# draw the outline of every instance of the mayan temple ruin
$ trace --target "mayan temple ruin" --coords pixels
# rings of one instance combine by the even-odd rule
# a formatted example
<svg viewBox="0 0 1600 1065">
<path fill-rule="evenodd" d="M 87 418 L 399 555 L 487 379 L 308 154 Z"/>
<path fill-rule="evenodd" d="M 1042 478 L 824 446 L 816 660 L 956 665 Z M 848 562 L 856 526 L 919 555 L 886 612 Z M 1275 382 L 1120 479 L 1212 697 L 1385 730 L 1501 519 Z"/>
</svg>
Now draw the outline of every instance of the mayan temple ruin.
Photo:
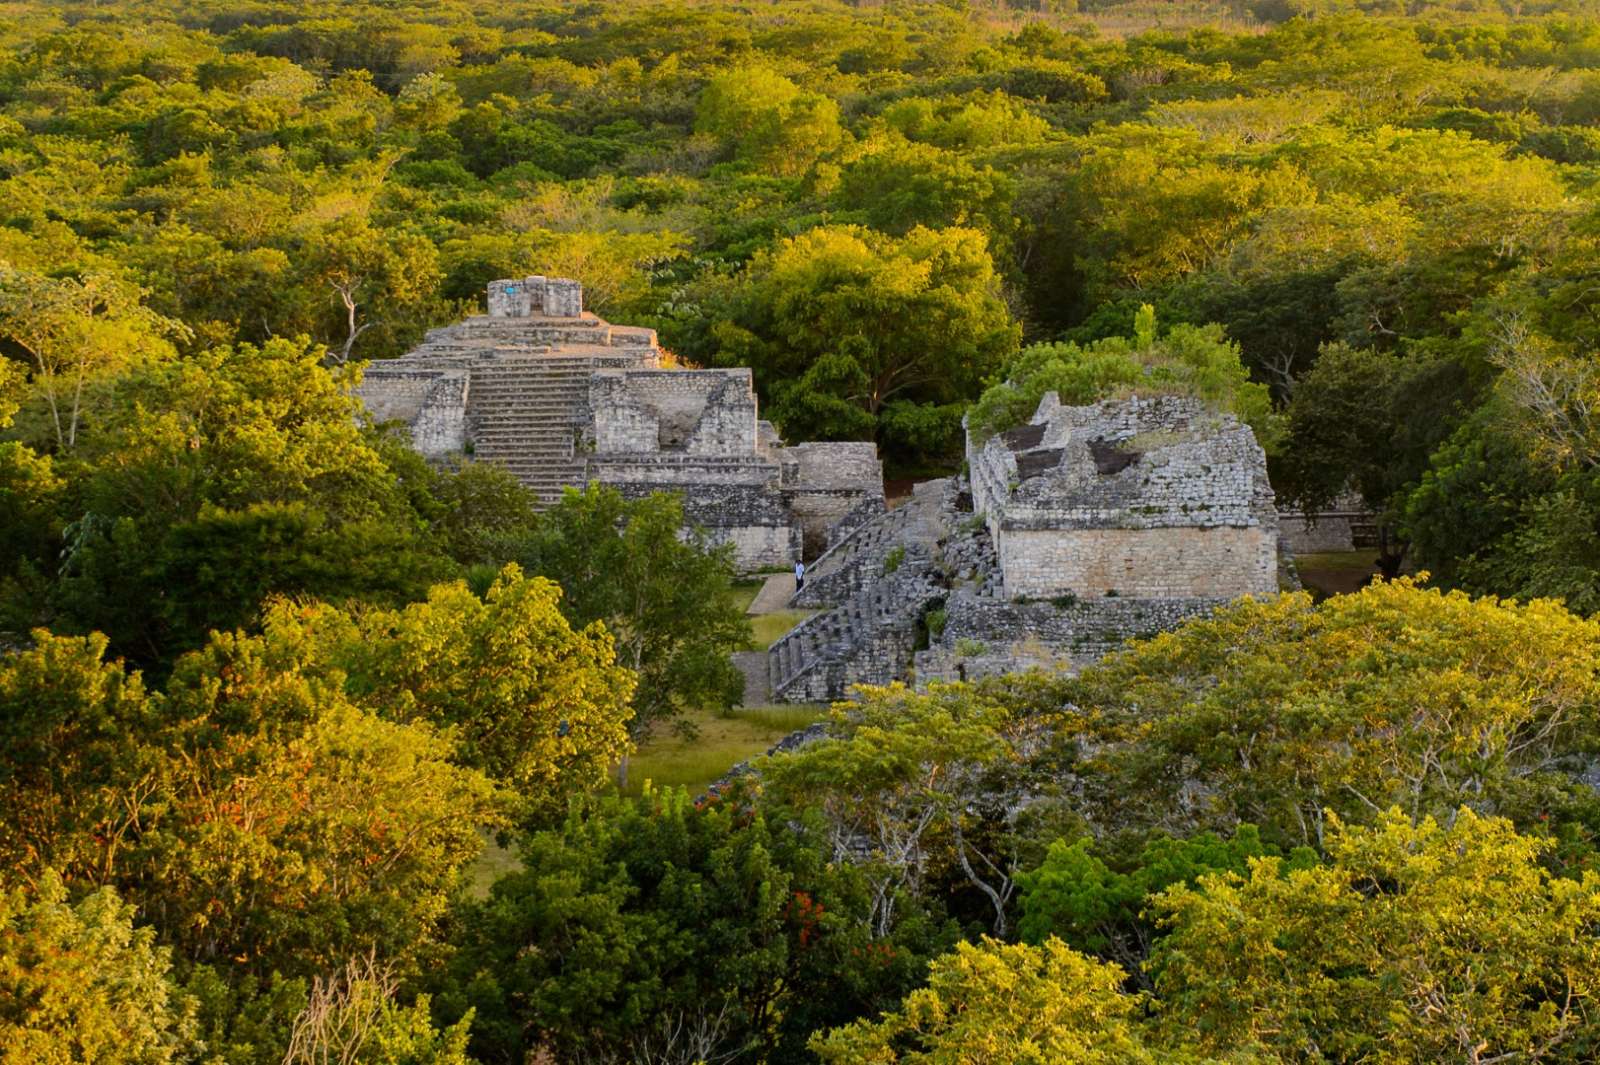
<svg viewBox="0 0 1600 1065">
<path fill-rule="evenodd" d="M 613 325 L 582 309 L 582 288 L 572 280 L 536 277 L 491 283 L 486 314 L 432 331 L 415 352 L 368 367 L 359 393 L 375 421 L 403 423 L 419 451 L 438 461 L 465 455 L 502 465 L 546 502 L 563 488 L 600 481 L 634 497 L 663 489 L 682 493 L 687 519 L 733 547 L 741 571 L 788 570 L 798 558 L 809 562 L 808 580 L 789 605 L 816 611 L 770 647 L 746 700 L 811 702 L 840 698 L 855 684 L 973 678 L 1036 666 L 1077 668 L 1137 637 L 1158 633 L 1244 594 L 1271 594 L 1280 587 L 1280 531 L 1263 452 L 1249 427 L 1193 398 L 1163 395 L 1068 407 L 1046 394 L 1029 424 L 981 440 L 968 434 L 966 475 L 918 484 L 909 500 L 887 509 L 879 460 L 870 442 L 786 444 L 759 414 L 749 369 L 665 369 L 654 331 Z"/>
<path fill-rule="evenodd" d="M 547 504 L 566 487 L 601 482 L 634 497 L 665 489 L 682 493 L 687 520 L 706 529 L 718 542 L 732 542 L 739 570 L 788 569 L 799 557 L 820 554 L 854 527 L 884 511 L 882 471 L 873 444 L 855 442 L 784 445 L 769 422 L 760 421 L 749 369 L 664 369 L 654 330 L 613 325 L 582 309 L 582 285 L 570 279 L 531 277 L 490 283 L 486 314 L 431 331 L 419 347 L 403 357 L 369 365 L 358 393 L 376 422 L 404 422 L 418 451 L 434 460 L 464 455 L 503 466 Z"/>
<path fill-rule="evenodd" d="M 1073 669 L 1092 662 L 1131 638 L 1153 635 L 1245 594 L 1270 595 L 1280 587 L 1278 520 L 1263 453 L 1250 428 L 1194 399 L 1172 396 L 1138 397 L 1067 408 L 1049 393 L 1029 424 L 981 441 L 968 437 L 968 477 L 925 482 L 909 501 L 864 525 L 816 560 L 796 604 L 822 610 L 772 645 L 768 666 L 771 697 L 797 702 L 837 698 L 852 684 L 965 679 L 1040 666 Z"/>
</svg>

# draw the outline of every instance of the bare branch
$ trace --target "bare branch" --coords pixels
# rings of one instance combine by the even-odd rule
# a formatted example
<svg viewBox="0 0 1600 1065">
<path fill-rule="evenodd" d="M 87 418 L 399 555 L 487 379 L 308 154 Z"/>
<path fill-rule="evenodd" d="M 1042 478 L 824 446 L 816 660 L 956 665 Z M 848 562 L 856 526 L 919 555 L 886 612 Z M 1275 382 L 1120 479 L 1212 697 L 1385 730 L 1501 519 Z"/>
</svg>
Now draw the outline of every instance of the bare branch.
<svg viewBox="0 0 1600 1065">
<path fill-rule="evenodd" d="M 346 310 L 347 336 L 341 348 L 337 354 L 330 352 L 330 359 L 337 365 L 344 366 L 349 360 L 354 344 L 361 335 L 376 323 L 369 321 L 358 323 L 359 311 L 358 292 L 365 279 L 361 277 L 342 276 L 329 280 L 329 285 L 340 298 Z"/>
<path fill-rule="evenodd" d="M 295 1021 L 282 1065 L 355 1065 L 363 1045 L 380 1020 L 398 985 L 389 964 L 378 962 L 373 950 L 365 956 L 353 958 L 339 973 L 315 979 L 307 1004 Z"/>
</svg>

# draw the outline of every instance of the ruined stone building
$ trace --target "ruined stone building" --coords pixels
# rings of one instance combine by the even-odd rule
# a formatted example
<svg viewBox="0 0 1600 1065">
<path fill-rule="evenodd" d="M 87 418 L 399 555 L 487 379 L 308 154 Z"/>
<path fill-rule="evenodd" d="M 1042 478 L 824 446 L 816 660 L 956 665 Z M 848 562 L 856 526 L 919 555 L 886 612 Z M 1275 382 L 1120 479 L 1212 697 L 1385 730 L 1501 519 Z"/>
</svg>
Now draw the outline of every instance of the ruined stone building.
<svg viewBox="0 0 1600 1065">
<path fill-rule="evenodd" d="M 1113 401 L 1085 407 L 1062 407 L 1053 393 L 1044 398 L 1030 424 L 1002 433 L 978 446 L 969 441 L 968 456 L 974 508 L 986 524 L 998 558 L 1001 589 L 1008 598 L 1113 597 L 1146 599 L 1231 598 L 1250 593 L 1266 594 L 1277 590 L 1277 513 L 1262 450 L 1249 427 L 1195 399 L 1171 396 Z"/>
<path fill-rule="evenodd" d="M 1053 394 L 1046 396 L 1030 424 L 967 446 L 969 477 L 921 484 L 910 501 L 854 530 L 815 562 L 795 605 L 823 608 L 769 649 L 770 696 L 795 702 L 839 698 L 854 683 L 970 678 L 1041 665 L 1073 668 L 1092 662 L 1132 638 L 1153 635 L 1245 594 L 1269 595 L 1279 589 L 1279 533 L 1264 455 L 1249 427 L 1190 398 L 1163 395 L 1064 408 Z"/>
<path fill-rule="evenodd" d="M 749 369 L 692 370 L 665 368 L 654 330 L 613 325 L 583 310 L 581 285 L 569 279 L 533 277 L 491 282 L 486 313 L 430 332 L 419 347 L 402 358 L 373 363 L 358 391 L 374 421 L 404 423 L 417 450 L 438 461 L 466 455 L 505 467 L 547 504 L 565 487 L 601 482 L 636 497 L 661 489 L 681 492 L 688 521 L 705 528 L 717 541 L 732 543 L 740 570 L 788 569 L 798 557 L 821 554 L 853 528 L 885 510 L 881 467 L 872 443 L 815 443 L 786 447 L 770 424 L 760 420 Z"/>
</svg>

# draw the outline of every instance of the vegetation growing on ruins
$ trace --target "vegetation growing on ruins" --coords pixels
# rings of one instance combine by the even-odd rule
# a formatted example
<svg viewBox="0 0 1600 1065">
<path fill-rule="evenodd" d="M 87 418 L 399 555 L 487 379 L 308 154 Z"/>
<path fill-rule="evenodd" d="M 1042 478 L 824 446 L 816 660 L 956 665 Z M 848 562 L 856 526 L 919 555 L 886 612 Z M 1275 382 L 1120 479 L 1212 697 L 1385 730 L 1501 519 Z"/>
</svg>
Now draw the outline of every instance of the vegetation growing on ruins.
<svg viewBox="0 0 1600 1065">
<path fill-rule="evenodd" d="M 1156 6 L 1115 0 L 557 4 L 20 1 L 0 30 L 0 1062 L 438 1065 L 562 1062 L 1594 1061 L 1600 1054 L 1600 796 L 1600 545 L 1595 178 L 1600 177 L 1600 16 L 1587 1 L 1267 0 Z M 727 654 L 753 643 L 726 554 L 683 525 L 677 499 L 575 491 L 545 509 L 501 469 L 427 464 L 351 398 L 361 370 L 469 311 L 490 279 L 531 274 L 576 277 L 600 313 L 657 329 L 678 363 L 752 366 L 764 409 L 790 439 L 873 439 L 896 469 L 955 469 L 964 414 L 985 434 L 1025 422 L 1047 390 L 1076 403 L 1138 390 L 1197 394 L 1256 427 L 1285 500 L 1313 510 L 1351 491 L 1379 516 L 1386 570 L 1417 573 L 1343 596 L 1248 599 L 1066 676 L 868 691 L 830 713 L 828 739 L 774 755 L 715 795 L 615 782 L 642 737 L 725 710 L 741 686 Z M 466 888 L 487 839 L 511 868 L 484 894 Z"/>
<path fill-rule="evenodd" d="M 1220 326 L 1178 325 L 1159 337 L 1153 307 L 1143 304 L 1134 318 L 1132 337 L 1108 337 L 1081 345 L 1071 341 L 1028 346 L 1006 369 L 1006 379 L 988 387 L 970 409 L 969 424 L 977 441 L 1028 422 L 1046 393 L 1054 392 L 1063 405 L 1081 405 L 1132 394 L 1147 395 L 1175 394 L 1196 396 L 1250 424 L 1263 445 L 1272 449 L 1277 442 L 1277 421 L 1266 385 L 1251 380 L 1235 345 L 1226 339 Z"/>
</svg>

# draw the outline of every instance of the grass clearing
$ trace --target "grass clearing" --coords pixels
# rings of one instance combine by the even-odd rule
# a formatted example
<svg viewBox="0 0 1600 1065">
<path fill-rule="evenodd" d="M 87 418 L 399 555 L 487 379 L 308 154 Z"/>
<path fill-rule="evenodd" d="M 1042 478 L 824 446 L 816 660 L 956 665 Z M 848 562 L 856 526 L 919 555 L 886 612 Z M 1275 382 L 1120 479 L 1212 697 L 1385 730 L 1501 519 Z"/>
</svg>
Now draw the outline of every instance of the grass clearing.
<svg viewBox="0 0 1600 1065">
<path fill-rule="evenodd" d="M 784 610 L 766 614 L 752 615 L 750 619 L 754 636 L 754 649 L 765 650 L 800 622 L 812 616 L 817 612 L 806 610 Z"/>
<path fill-rule="evenodd" d="M 755 727 L 773 730 L 781 736 L 804 728 L 818 720 L 825 714 L 824 708 L 810 704 L 787 704 L 783 705 L 748 707 L 737 707 L 729 714 L 732 718 L 743 721 Z"/>
<path fill-rule="evenodd" d="M 480 828 L 479 833 L 484 848 L 478 857 L 465 869 L 468 896 L 477 900 L 486 899 L 493 883 L 500 878 L 520 868 L 520 859 L 513 847 L 500 847 L 496 841 L 495 834 Z"/>
<path fill-rule="evenodd" d="M 689 740 L 666 728 L 658 736 L 646 737 L 629 763 L 626 793 L 638 795 L 647 779 L 657 786 L 685 787 L 693 793 L 701 791 L 736 764 L 764 753 L 778 740 L 820 718 L 825 711 L 818 705 L 737 708 L 727 716 L 705 711 L 689 716 L 698 734 Z"/>
<path fill-rule="evenodd" d="M 1297 567 L 1326 571 L 1347 571 L 1376 572 L 1377 552 L 1376 548 L 1338 552 L 1308 553 L 1294 557 Z"/>
<path fill-rule="evenodd" d="M 733 603 L 741 612 L 747 611 L 764 585 L 764 578 L 758 578 L 753 580 L 738 581 L 733 584 L 730 598 Z"/>
<path fill-rule="evenodd" d="M 736 708 L 728 715 L 705 712 L 691 716 L 700 733 L 690 741 L 666 729 L 660 739 L 646 739 L 630 761 L 627 794 L 638 795 L 647 779 L 657 786 L 684 787 L 696 795 L 738 763 L 762 754 L 781 738 L 824 717 L 823 706 L 802 704 Z M 510 847 L 499 847 L 492 832 L 480 830 L 484 850 L 465 870 L 468 897 L 478 900 L 487 899 L 492 883 L 521 866 L 514 841 Z"/>
<path fill-rule="evenodd" d="M 779 705 L 735 708 L 727 715 L 701 711 L 689 717 L 698 732 L 693 739 L 685 739 L 667 727 L 657 737 L 647 737 L 629 763 L 627 794 L 640 794 L 647 779 L 659 787 L 683 787 L 696 795 L 738 763 L 762 754 L 781 738 L 823 717 L 826 708 L 813 705 Z M 497 845 L 492 833 L 483 832 L 483 853 L 466 869 L 467 893 L 474 899 L 486 899 L 495 880 L 521 867 L 516 851 Z M 789 610 L 750 616 L 757 649 L 764 649 L 815 611 Z M 764 577 L 735 583 L 730 597 L 739 610 L 747 610 L 764 585 Z"/>
</svg>

